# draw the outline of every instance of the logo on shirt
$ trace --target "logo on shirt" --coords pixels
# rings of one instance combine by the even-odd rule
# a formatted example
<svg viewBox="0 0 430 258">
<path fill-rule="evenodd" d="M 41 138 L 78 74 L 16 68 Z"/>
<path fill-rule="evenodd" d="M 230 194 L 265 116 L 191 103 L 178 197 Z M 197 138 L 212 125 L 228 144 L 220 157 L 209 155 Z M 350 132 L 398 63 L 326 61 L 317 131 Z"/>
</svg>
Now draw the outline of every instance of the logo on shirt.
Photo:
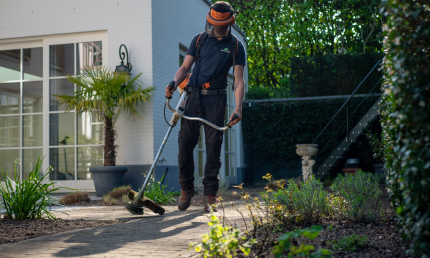
<svg viewBox="0 0 430 258">
<path fill-rule="evenodd" d="M 227 49 L 229 48 L 225 48 L 220 51 L 224 52 L 229 53 L 231 52 Z"/>
</svg>

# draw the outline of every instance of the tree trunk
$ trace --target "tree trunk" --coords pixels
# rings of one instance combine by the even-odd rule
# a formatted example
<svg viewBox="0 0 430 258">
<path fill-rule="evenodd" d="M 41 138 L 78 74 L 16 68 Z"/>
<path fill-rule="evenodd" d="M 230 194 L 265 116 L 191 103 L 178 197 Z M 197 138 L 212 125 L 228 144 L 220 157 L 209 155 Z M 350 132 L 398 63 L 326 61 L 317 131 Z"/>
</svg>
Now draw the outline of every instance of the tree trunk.
<svg viewBox="0 0 430 258">
<path fill-rule="evenodd" d="M 112 123 L 112 119 L 108 117 L 105 117 L 105 125 L 106 123 L 104 138 L 104 157 L 105 155 L 104 162 L 104 166 L 115 166 L 115 160 L 116 154 L 114 142 L 115 140 L 115 132 L 113 129 Z"/>
</svg>

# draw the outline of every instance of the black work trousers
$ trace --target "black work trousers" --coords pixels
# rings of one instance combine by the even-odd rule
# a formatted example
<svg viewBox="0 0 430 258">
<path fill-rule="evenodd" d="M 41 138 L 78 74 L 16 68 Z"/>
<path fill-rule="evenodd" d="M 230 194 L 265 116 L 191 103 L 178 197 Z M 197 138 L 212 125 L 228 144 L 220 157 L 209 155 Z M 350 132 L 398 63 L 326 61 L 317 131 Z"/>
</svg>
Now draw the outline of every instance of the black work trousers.
<svg viewBox="0 0 430 258">
<path fill-rule="evenodd" d="M 181 126 L 178 139 L 179 149 L 178 161 L 179 165 L 179 180 L 182 190 L 188 191 L 194 188 L 194 174 L 195 166 L 194 162 L 193 151 L 198 142 L 200 134 L 199 129 L 202 124 L 204 126 L 206 149 L 206 162 L 204 170 L 204 176 L 203 180 L 204 190 L 204 196 L 216 196 L 219 186 L 218 176 L 221 165 L 221 160 L 220 158 L 224 132 L 215 129 L 205 124 L 198 121 L 193 121 L 185 119 L 181 119 Z M 185 115 L 192 117 L 200 117 L 220 127 L 224 126 L 226 102 L 226 94 L 210 95 L 204 95 L 199 91 L 188 92 L 188 98 L 185 107 Z"/>
</svg>

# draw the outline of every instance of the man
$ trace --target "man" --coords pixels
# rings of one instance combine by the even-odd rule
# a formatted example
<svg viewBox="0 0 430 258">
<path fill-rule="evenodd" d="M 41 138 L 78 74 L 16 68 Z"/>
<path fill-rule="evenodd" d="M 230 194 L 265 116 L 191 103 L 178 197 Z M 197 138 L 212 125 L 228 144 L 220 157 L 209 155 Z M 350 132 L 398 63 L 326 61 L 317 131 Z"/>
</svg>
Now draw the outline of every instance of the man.
<svg viewBox="0 0 430 258">
<path fill-rule="evenodd" d="M 230 120 L 235 114 L 239 117 L 230 124 L 233 125 L 239 122 L 242 116 L 242 105 L 244 93 L 244 84 L 243 75 L 245 63 L 245 51 L 243 45 L 231 33 L 231 27 L 234 23 L 235 19 L 231 5 L 221 0 L 211 6 L 207 17 L 205 33 L 198 34 L 193 39 L 183 63 L 174 76 L 175 86 L 171 92 L 166 85 L 166 97 L 171 97 L 175 89 L 184 81 L 191 66 L 196 62 L 193 72 L 187 84 L 188 98 L 185 107 L 185 116 L 200 117 L 218 126 L 224 126 L 226 101 L 226 95 L 228 83 L 228 73 L 233 64 L 232 49 L 236 48 L 234 73 L 235 77 L 235 90 L 236 110 L 230 115 Z M 178 202 L 178 210 L 185 210 L 191 205 L 191 198 L 195 195 L 194 182 L 194 162 L 193 151 L 198 142 L 200 122 L 182 119 L 178 142 L 179 146 L 178 162 L 179 166 L 179 180 L 181 187 L 181 196 Z M 203 123 L 205 133 L 205 137 L 207 158 L 205 167 L 203 180 L 206 212 L 210 212 L 210 205 L 214 204 L 219 185 L 218 175 L 221 164 L 220 156 L 223 139 L 223 131 L 219 131 Z M 231 42 L 237 44 L 235 48 Z"/>
</svg>

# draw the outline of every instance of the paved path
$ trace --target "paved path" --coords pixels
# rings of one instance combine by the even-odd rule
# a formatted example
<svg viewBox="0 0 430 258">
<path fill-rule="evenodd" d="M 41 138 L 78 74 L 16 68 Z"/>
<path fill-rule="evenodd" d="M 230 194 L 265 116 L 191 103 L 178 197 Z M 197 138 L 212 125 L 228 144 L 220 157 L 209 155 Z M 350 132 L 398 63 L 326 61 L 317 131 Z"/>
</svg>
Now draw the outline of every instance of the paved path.
<svg viewBox="0 0 430 258">
<path fill-rule="evenodd" d="M 203 207 L 192 206 L 186 211 L 178 211 L 175 206 L 164 206 L 168 210 L 162 217 L 149 211 L 142 216 L 135 216 L 118 206 L 97 207 L 73 209 L 73 212 L 68 212 L 70 216 L 60 214 L 56 216 L 65 219 L 114 219 L 120 222 L 117 224 L 89 229 L 71 231 L 49 236 L 26 240 L 20 242 L 0 245 L 0 257 L 130 257 L 161 257 L 165 258 L 176 257 L 197 257 L 196 253 L 188 250 L 189 242 L 201 242 L 200 235 L 207 233 L 209 229 L 207 215 L 203 215 Z M 226 209 L 227 217 L 232 221 L 240 222 L 240 214 L 230 209 Z"/>
</svg>

